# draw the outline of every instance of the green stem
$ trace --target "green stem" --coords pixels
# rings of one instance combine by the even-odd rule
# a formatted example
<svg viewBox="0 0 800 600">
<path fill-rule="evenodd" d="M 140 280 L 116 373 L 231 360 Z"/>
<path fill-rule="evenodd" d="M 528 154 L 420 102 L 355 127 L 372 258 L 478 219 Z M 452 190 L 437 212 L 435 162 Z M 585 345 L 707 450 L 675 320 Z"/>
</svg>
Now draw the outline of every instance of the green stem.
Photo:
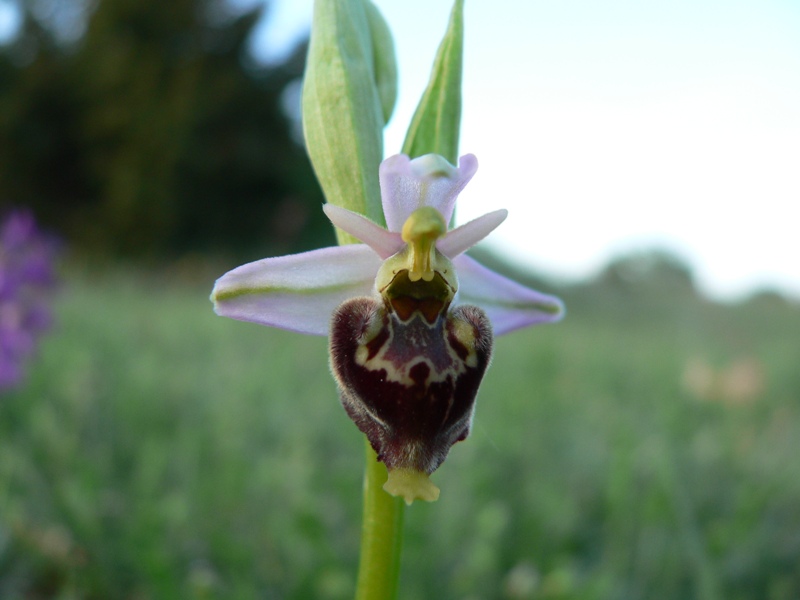
<svg viewBox="0 0 800 600">
<path fill-rule="evenodd" d="M 356 600 L 390 600 L 396 597 L 399 574 L 404 506 L 402 500 L 391 496 L 382 489 L 387 479 L 387 471 L 383 463 L 378 462 L 376 454 L 366 439 L 366 463 L 363 496 L 363 515 L 360 562 L 356 594 Z"/>
</svg>

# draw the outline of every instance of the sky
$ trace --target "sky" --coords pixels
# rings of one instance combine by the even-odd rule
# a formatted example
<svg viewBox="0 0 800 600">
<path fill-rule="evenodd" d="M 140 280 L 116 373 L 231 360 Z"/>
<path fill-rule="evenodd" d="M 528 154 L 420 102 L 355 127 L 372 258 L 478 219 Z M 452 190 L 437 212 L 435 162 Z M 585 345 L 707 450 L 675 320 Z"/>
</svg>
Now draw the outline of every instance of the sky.
<svg viewBox="0 0 800 600">
<path fill-rule="evenodd" d="M 597 0 L 467 0 L 461 152 L 476 154 L 481 168 L 458 201 L 460 222 L 504 206 L 511 216 L 491 237 L 491 247 L 511 259 L 564 282 L 591 276 L 621 252 L 658 248 L 671 250 L 691 264 L 701 289 L 718 299 L 735 299 L 760 288 L 776 288 L 800 300 L 800 4 L 794 0 L 675 0 L 669 1 Z M 400 74 L 399 102 L 385 136 L 387 156 L 399 150 L 412 113 L 428 79 L 433 57 L 446 26 L 451 4 L 443 0 L 376 0 L 394 35 Z M 275 0 L 269 17 L 253 41 L 256 53 L 264 59 L 274 58 L 309 28 L 313 0 Z"/>
<path fill-rule="evenodd" d="M 1 43 L 11 38 L 15 33 L 19 27 L 20 21 L 19 13 L 11 3 L 10 0 L 0 0 L 0 43 Z"/>
</svg>

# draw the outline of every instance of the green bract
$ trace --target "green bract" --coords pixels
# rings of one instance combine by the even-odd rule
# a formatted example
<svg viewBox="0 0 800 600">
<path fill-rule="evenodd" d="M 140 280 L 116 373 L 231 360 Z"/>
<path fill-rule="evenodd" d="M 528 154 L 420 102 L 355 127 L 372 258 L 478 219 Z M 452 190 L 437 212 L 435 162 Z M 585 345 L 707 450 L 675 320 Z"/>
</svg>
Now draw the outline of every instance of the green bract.
<svg viewBox="0 0 800 600">
<path fill-rule="evenodd" d="M 461 99 L 463 40 L 463 0 L 456 0 L 451 13 L 448 28 L 438 50 L 428 85 L 412 118 L 403 147 L 402 152 L 412 158 L 432 153 L 440 155 L 452 164 L 457 164 L 461 110 Z"/>
<path fill-rule="evenodd" d="M 383 223 L 378 175 L 379 166 L 383 155 L 382 130 L 393 105 L 396 86 L 396 70 L 390 34 L 377 9 L 367 0 L 317 0 L 315 4 L 311 37 L 303 89 L 302 110 L 304 133 L 309 155 L 318 179 L 328 202 L 365 215 L 377 223 Z M 338 230 L 340 244 L 355 241 L 348 235 Z"/>
</svg>

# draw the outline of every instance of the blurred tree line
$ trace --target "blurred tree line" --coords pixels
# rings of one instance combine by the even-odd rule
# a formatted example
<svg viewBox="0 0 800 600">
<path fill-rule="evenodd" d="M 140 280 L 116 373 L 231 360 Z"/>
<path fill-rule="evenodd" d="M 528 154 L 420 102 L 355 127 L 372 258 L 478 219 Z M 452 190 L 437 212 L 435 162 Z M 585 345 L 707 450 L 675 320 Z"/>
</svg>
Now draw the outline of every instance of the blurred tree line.
<svg viewBox="0 0 800 600">
<path fill-rule="evenodd" d="M 697 285 L 688 260 L 665 248 L 652 248 L 622 253 L 611 258 L 606 266 L 594 275 L 582 281 L 570 284 L 556 284 L 540 277 L 526 269 L 506 262 L 501 258 L 480 250 L 473 254 L 485 265 L 535 289 L 555 290 L 567 305 L 567 315 L 574 313 L 592 314 L 597 318 L 617 323 L 639 321 L 645 323 L 654 318 L 665 320 L 677 319 L 686 314 L 687 307 L 698 306 L 707 302 Z"/>
<path fill-rule="evenodd" d="M 243 12 L 221 0 L 22 0 L 17 5 L 22 21 L 17 34 L 0 48 L 0 205 L 30 206 L 45 224 L 61 232 L 73 246 L 97 254 L 117 256 L 161 256 L 196 251 L 249 255 L 280 253 L 324 245 L 333 242 L 332 230 L 318 208 L 323 199 L 304 151 L 296 139 L 297 124 L 284 108 L 293 91 L 296 98 L 305 58 L 305 44 L 301 44 L 281 65 L 259 66 L 248 53 L 247 42 L 266 5 Z"/>
</svg>

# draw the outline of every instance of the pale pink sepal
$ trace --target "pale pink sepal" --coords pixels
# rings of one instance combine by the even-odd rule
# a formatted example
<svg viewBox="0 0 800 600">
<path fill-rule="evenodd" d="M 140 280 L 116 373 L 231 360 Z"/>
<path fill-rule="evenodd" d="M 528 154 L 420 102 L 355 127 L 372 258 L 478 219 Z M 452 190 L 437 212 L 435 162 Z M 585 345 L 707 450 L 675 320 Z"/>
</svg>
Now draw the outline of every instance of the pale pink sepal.
<svg viewBox="0 0 800 600">
<path fill-rule="evenodd" d="M 246 264 L 227 273 L 217 280 L 211 296 L 217 314 L 232 318 L 314 335 L 328 335 L 331 315 L 336 308 L 349 298 L 373 294 L 374 281 L 381 262 L 377 254 L 366 245 L 353 245 L 326 248 L 292 255 L 264 259 Z"/>
<path fill-rule="evenodd" d="M 383 259 L 390 257 L 400 250 L 404 244 L 399 233 L 390 232 L 360 214 L 332 204 L 324 204 L 323 209 L 328 218 L 334 225 L 368 245 Z"/>
<path fill-rule="evenodd" d="M 477 168 L 477 158 L 470 154 L 461 156 L 458 169 L 450 164 L 441 156 L 429 154 L 411 160 L 408 156 L 400 154 L 388 158 L 381 163 L 379 175 L 383 208 L 388 229 L 393 232 L 400 232 L 406 220 L 414 210 L 423 206 L 430 206 L 437 209 L 444 217 L 445 222 L 450 222 L 457 197 L 476 172 Z"/>
<path fill-rule="evenodd" d="M 467 250 L 486 237 L 507 218 L 508 213 L 507 209 L 500 209 L 481 216 L 450 231 L 436 243 L 437 249 L 450 259 L 454 258 Z"/>
<path fill-rule="evenodd" d="M 474 304 L 483 309 L 490 318 L 495 335 L 501 335 L 522 327 L 542 323 L 559 321 L 564 315 L 564 305 L 558 298 L 535 291 L 496 273 L 466 255 L 460 255 L 453 260 L 458 278 L 459 288 L 456 300 L 457 304 Z"/>
</svg>

